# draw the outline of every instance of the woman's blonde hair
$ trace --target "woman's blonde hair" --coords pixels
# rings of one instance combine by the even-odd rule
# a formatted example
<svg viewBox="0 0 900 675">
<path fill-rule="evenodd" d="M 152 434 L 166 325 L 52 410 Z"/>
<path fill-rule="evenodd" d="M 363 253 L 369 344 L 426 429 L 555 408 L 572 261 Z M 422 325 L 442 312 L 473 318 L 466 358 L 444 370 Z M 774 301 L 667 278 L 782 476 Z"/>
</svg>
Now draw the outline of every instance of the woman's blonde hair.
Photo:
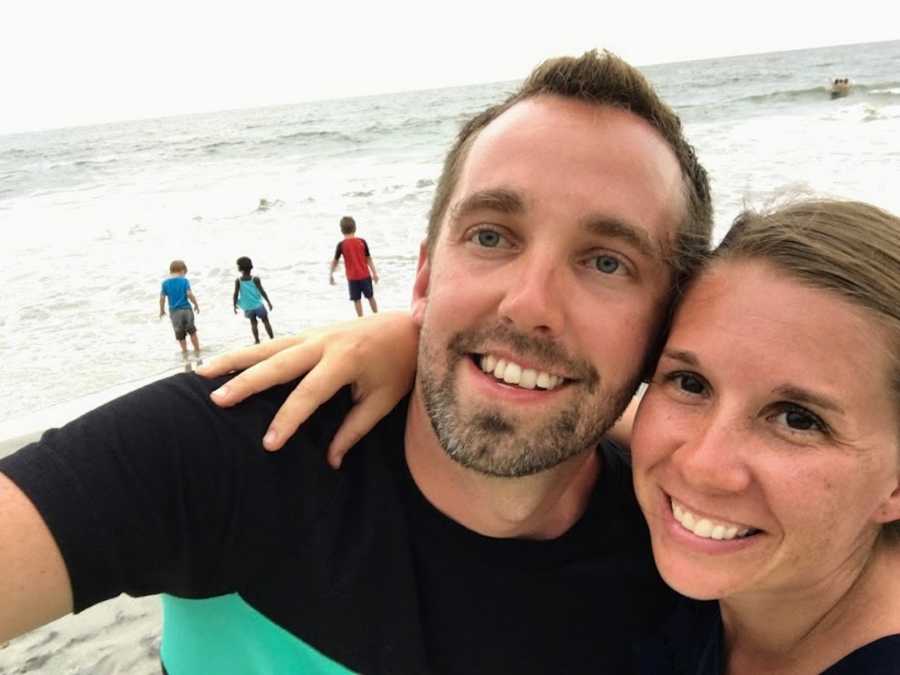
<svg viewBox="0 0 900 675">
<path fill-rule="evenodd" d="M 711 255 L 711 261 L 741 259 L 764 260 L 792 278 L 812 287 L 829 291 L 866 310 L 873 319 L 886 327 L 889 337 L 888 347 L 893 364 L 889 379 L 900 418 L 900 218 L 871 205 L 859 202 L 824 199 L 806 199 L 766 212 L 746 211 L 738 216 L 729 232 Z M 885 527 L 885 533 L 900 538 L 900 520 Z"/>
</svg>

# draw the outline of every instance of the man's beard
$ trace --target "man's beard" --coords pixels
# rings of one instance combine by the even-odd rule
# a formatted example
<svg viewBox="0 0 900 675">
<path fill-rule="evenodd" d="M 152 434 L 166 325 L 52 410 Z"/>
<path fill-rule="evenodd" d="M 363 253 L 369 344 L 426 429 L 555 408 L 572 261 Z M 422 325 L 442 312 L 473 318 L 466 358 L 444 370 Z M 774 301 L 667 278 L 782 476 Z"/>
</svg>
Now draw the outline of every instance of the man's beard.
<svg viewBox="0 0 900 675">
<path fill-rule="evenodd" d="M 593 449 L 622 413 L 633 395 L 639 380 L 637 375 L 621 389 L 599 401 L 596 395 L 600 390 L 600 377 L 595 368 L 585 361 L 572 358 L 553 340 L 526 336 L 505 324 L 498 324 L 493 327 L 459 332 L 451 338 L 443 354 L 431 343 L 427 325 L 423 327 L 420 343 L 417 378 L 421 388 L 425 408 L 441 446 L 453 460 L 466 467 L 486 475 L 514 478 L 530 475 L 549 469 L 588 449 Z M 465 415 L 456 397 L 457 371 L 460 361 L 475 351 L 502 346 L 525 358 L 533 355 L 544 368 L 566 373 L 578 381 L 565 385 L 579 389 L 568 406 L 551 414 L 540 427 L 527 423 L 531 418 L 519 418 L 487 405 Z M 445 361 L 446 373 L 440 377 L 437 372 L 441 361 Z"/>
</svg>

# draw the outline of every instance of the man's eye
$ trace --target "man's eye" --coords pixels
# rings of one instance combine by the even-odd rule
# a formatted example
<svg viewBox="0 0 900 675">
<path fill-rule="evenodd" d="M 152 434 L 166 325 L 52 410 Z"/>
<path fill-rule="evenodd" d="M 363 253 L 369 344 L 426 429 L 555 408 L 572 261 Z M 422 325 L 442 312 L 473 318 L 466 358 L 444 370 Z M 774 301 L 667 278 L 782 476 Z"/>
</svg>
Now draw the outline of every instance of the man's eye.
<svg viewBox="0 0 900 675">
<path fill-rule="evenodd" d="M 492 248 L 499 246 L 502 241 L 502 237 L 497 232 L 490 230 L 479 230 L 475 235 L 475 239 L 479 245 Z"/>
<path fill-rule="evenodd" d="M 599 255 L 594 259 L 596 268 L 601 272 L 607 274 L 613 274 L 620 268 L 621 264 L 617 258 L 609 255 Z"/>
</svg>

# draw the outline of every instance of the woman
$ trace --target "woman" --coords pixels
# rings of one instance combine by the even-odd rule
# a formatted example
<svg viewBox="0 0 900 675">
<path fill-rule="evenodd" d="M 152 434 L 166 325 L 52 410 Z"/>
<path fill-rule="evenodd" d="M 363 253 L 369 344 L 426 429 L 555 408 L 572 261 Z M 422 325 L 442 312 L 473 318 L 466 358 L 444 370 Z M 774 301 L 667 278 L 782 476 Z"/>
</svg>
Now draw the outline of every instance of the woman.
<svg viewBox="0 0 900 675">
<path fill-rule="evenodd" d="M 665 581 L 688 598 L 658 639 L 639 650 L 647 673 L 900 673 L 900 543 L 896 542 L 900 508 L 900 220 L 864 203 L 816 200 L 795 204 L 767 215 L 743 214 L 687 290 L 673 318 L 670 334 L 637 415 L 632 440 L 635 490 L 649 525 L 655 561 Z M 356 381 L 363 405 L 331 449 L 333 458 L 349 447 L 374 414 L 391 407 L 408 386 L 412 355 L 398 376 L 396 362 L 374 374 L 375 359 L 335 359 L 341 365 L 335 378 L 318 373 L 274 424 L 283 434 L 308 412 L 310 398 L 325 399 L 335 388 L 321 383 Z M 289 349 L 244 376 L 254 391 L 307 369 L 318 359 L 323 339 Z M 366 341 L 382 340 L 382 354 L 397 353 L 397 335 L 408 336 L 408 326 L 394 319 L 395 335 L 381 325 L 366 333 Z M 214 369 L 224 371 L 259 359 L 259 351 L 226 359 Z M 232 381 L 232 396 L 241 397 L 243 384 Z M 391 376 L 391 386 L 381 390 L 377 378 Z M 369 372 L 357 377 L 352 369 L 363 362 Z"/>
<path fill-rule="evenodd" d="M 900 672 L 900 548 L 894 540 L 900 504 L 900 221 L 869 206 L 850 203 L 808 202 L 765 216 L 741 216 L 685 296 L 636 419 L 632 442 L 635 490 L 649 525 L 655 562 L 666 583 L 688 597 L 720 603 L 693 604 L 672 621 L 666 645 L 657 643 L 656 666 L 701 673 L 822 672 Z"/>
</svg>

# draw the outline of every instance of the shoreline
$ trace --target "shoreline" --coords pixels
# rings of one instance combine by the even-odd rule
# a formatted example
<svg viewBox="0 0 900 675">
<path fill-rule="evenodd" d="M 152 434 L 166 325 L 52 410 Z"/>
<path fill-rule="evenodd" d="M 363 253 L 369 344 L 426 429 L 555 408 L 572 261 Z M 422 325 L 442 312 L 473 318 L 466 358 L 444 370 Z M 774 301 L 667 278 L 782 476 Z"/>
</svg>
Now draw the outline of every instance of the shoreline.
<svg viewBox="0 0 900 675">
<path fill-rule="evenodd" d="M 22 435 L 4 438 L 0 438 L 0 459 L 11 454 L 17 450 L 39 439 L 46 429 L 27 433 Z M 52 428 L 49 425 L 47 429 Z"/>
<path fill-rule="evenodd" d="M 106 389 L 96 392 L 28 414 L 6 420 L 0 422 L 0 458 L 4 457 L 32 442 L 37 441 L 46 430 L 60 427 L 82 415 L 114 399 L 160 379 L 184 372 L 182 367 L 175 367 L 161 373 L 125 383 L 114 385 Z"/>
<path fill-rule="evenodd" d="M 161 672 L 159 655 L 162 620 L 161 604 L 157 595 L 138 598 L 121 595 L 89 608 L 78 615 L 70 614 L 0 645 L 0 675 L 60 673 L 90 673 L 94 675 L 157 675 Z"/>
<path fill-rule="evenodd" d="M 77 615 L 70 614 L 0 645 L 0 675 L 53 673 L 102 673 L 106 675 L 157 675 L 161 672 L 159 654 L 162 623 L 162 610 L 158 595 L 137 598 L 121 595 L 89 608 Z M 39 439 L 47 429 L 58 427 L 118 397 L 159 379 L 183 372 L 179 367 L 169 371 L 139 380 L 118 385 L 26 415 L 0 422 L 0 459 Z"/>
</svg>

